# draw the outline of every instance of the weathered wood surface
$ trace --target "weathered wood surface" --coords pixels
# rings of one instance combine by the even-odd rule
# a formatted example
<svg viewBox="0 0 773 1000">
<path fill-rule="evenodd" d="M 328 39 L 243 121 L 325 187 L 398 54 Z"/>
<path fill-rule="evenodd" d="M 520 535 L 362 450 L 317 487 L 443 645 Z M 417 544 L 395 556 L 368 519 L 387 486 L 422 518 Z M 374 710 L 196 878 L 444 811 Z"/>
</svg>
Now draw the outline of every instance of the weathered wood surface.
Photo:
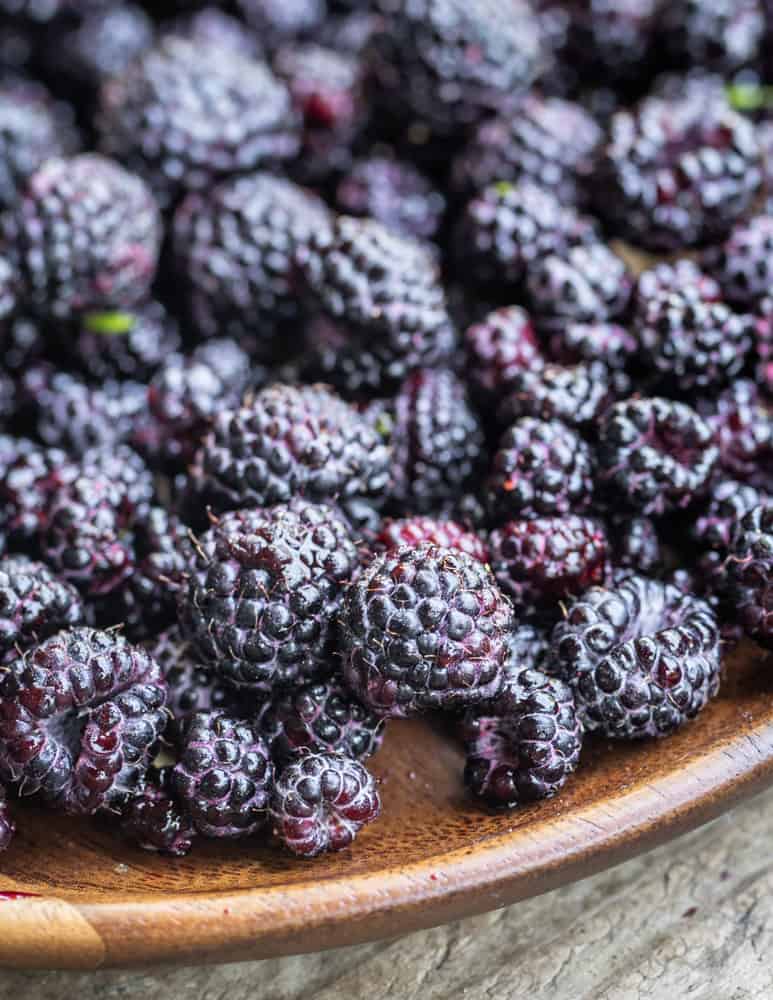
<svg viewBox="0 0 773 1000">
<path fill-rule="evenodd" d="M 48 973 L 0 971 L 0 996 L 5 1000 L 141 1000 L 352 1000 L 386 998 L 405 1000 L 548 998 L 586 1000 L 769 1000 L 773 993 L 773 793 L 768 791 L 700 830 L 597 876 L 509 908 L 396 940 L 306 956 L 202 968 L 155 969 L 144 972 Z"/>
</svg>

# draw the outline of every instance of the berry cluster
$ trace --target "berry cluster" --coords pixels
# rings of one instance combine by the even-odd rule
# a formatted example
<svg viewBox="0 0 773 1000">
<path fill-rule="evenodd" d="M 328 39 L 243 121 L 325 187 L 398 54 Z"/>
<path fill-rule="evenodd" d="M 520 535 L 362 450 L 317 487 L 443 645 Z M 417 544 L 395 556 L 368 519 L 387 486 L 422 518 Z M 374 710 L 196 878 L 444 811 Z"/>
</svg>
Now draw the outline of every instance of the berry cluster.
<svg viewBox="0 0 773 1000">
<path fill-rule="evenodd" d="M 23 795 L 72 814 L 105 814 L 140 847 L 181 856 L 200 838 L 271 837 L 300 857 L 346 848 L 382 808 L 369 761 L 402 718 L 444 711 L 460 723 L 469 792 L 498 808 L 556 795 L 579 764 L 585 733 L 616 740 L 666 736 L 695 717 L 718 691 L 723 647 L 739 638 L 773 647 L 773 229 L 768 88 L 759 87 L 773 26 L 770 4 L 647 0 L 561 4 L 558 0 L 374 0 L 370 3 L 259 0 L 197 5 L 0 0 L 0 30 L 19 39 L 0 48 L 0 846 L 11 843 Z"/>
</svg>

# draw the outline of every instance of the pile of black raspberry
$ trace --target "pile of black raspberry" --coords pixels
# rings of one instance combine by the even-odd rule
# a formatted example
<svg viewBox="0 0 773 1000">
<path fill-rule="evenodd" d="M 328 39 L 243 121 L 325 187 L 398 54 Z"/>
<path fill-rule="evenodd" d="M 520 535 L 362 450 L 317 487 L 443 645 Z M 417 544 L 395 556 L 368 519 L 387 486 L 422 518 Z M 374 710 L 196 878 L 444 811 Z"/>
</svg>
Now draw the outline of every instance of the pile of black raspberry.
<svg viewBox="0 0 773 1000">
<path fill-rule="evenodd" d="M 773 644 L 773 131 L 767 91 L 773 0 L 232 0 L 227 4 L 86 0 L 0 0 L 0 851 L 29 816 L 22 797 L 63 813 L 101 816 L 138 847 L 179 858 L 207 838 L 265 837 L 303 858 L 345 849 L 382 808 L 378 790 L 396 760 L 389 744 L 426 724 L 386 721 L 442 713 L 433 741 L 455 732 L 466 753 L 465 783 L 480 803 L 512 808 L 557 794 L 580 764 L 583 738 L 664 737 L 696 716 L 715 693 L 728 651 L 751 670 Z M 375 855 L 394 828 L 367 837 Z"/>
</svg>

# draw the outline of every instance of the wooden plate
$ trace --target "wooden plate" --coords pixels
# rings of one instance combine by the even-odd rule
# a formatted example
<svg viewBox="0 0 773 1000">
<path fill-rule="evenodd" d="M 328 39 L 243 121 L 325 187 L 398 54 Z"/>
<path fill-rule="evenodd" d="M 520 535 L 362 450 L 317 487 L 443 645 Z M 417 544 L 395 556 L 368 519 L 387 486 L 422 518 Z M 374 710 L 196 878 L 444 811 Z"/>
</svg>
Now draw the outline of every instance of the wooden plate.
<svg viewBox="0 0 773 1000">
<path fill-rule="evenodd" d="M 183 963 L 245 959 L 316 950 L 399 934 L 504 905 L 588 875 L 694 827 L 773 781 L 773 658 L 748 644 L 729 657 L 722 694 L 697 720 L 667 741 L 629 745 L 589 742 L 579 772 L 558 799 L 505 814 L 488 813 L 465 796 L 460 779 L 463 758 L 450 733 L 423 721 L 392 724 L 384 749 L 372 763 L 382 782 L 384 817 L 362 834 L 350 851 L 316 861 L 299 862 L 261 844 L 200 842 L 188 858 L 173 861 L 136 850 L 93 821 L 74 821 L 22 806 L 17 809 L 19 833 L 10 850 L 0 857 L 0 890 L 8 895 L 0 904 L 0 964 L 19 967 L 93 968 L 169 961 Z"/>
</svg>

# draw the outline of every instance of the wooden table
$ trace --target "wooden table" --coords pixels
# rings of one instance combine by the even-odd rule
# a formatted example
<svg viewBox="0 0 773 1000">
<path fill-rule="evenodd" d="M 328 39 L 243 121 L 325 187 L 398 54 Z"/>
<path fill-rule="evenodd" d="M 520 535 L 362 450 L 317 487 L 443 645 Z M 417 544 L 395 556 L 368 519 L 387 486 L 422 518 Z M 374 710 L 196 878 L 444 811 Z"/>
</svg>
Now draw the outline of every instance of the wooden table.
<svg viewBox="0 0 773 1000">
<path fill-rule="evenodd" d="M 307 956 L 206 968 L 154 969 L 143 972 L 64 973 L 0 972 L 0 997 L 6 1000 L 268 1000 L 444 1000 L 509 1000 L 513 998 L 578 1000 L 770 1000 L 773 993 L 773 797 L 771 790 L 696 832 L 598 876 L 510 908 L 397 940 Z"/>
</svg>

